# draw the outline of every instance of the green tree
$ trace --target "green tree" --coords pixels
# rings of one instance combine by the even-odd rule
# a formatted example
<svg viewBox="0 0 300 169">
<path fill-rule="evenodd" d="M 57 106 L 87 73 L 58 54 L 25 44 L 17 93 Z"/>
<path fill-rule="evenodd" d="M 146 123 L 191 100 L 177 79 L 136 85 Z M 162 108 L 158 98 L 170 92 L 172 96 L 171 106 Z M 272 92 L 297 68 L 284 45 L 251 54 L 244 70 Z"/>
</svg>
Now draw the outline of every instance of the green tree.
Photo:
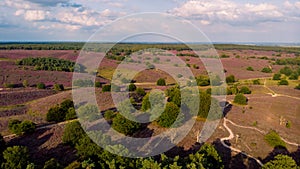
<svg viewBox="0 0 300 169">
<path fill-rule="evenodd" d="M 64 87 L 63 84 L 55 84 L 54 86 L 54 90 L 59 91 L 64 91 Z"/>
<path fill-rule="evenodd" d="M 256 85 L 260 85 L 260 80 L 259 79 L 255 79 L 254 81 L 253 79 L 253 84 Z"/>
<path fill-rule="evenodd" d="M 226 83 L 233 83 L 237 80 L 235 80 L 235 76 L 234 75 L 230 75 L 226 77 Z"/>
<path fill-rule="evenodd" d="M 275 148 L 276 147 L 281 147 L 285 148 L 286 147 L 286 143 L 284 142 L 276 131 L 272 130 L 270 132 L 266 134 L 264 138 L 267 143 L 271 146 Z"/>
<path fill-rule="evenodd" d="M 67 111 L 65 118 L 67 120 L 76 119 L 77 118 L 75 108 L 71 107 L 68 109 L 68 113 Z"/>
<path fill-rule="evenodd" d="M 95 86 L 96 88 L 100 88 L 102 86 L 101 82 L 95 82 Z"/>
<path fill-rule="evenodd" d="M 272 69 L 268 67 L 264 67 L 261 71 L 261 72 L 266 73 L 272 73 Z"/>
<path fill-rule="evenodd" d="M 249 68 L 248 66 L 246 70 L 250 71 L 254 71 L 253 67 L 250 66 Z"/>
<path fill-rule="evenodd" d="M 283 79 L 279 81 L 278 84 L 279 85 L 289 85 L 289 82 L 287 80 Z"/>
<path fill-rule="evenodd" d="M 64 144 L 68 144 L 72 146 L 74 146 L 78 143 L 79 139 L 83 138 L 85 135 L 85 133 L 81 126 L 81 124 L 77 121 L 76 121 L 66 124 L 63 135 L 62 140 Z"/>
<path fill-rule="evenodd" d="M 135 84 L 134 83 L 130 83 L 129 87 L 128 85 L 128 90 L 131 91 L 135 91 L 137 88 Z"/>
<path fill-rule="evenodd" d="M 79 107 L 78 112 L 77 110 L 78 114 L 78 118 L 81 118 L 79 119 L 87 121 L 91 122 L 99 119 L 100 117 L 101 119 L 100 111 L 96 105 L 92 105 L 89 104 Z"/>
<path fill-rule="evenodd" d="M 289 77 L 290 80 L 298 80 L 299 74 L 297 72 L 293 72 Z"/>
<path fill-rule="evenodd" d="M 246 105 L 247 103 L 247 98 L 241 93 L 240 93 L 236 95 L 234 99 L 234 103 L 236 103 L 242 105 Z"/>
<path fill-rule="evenodd" d="M 55 158 L 51 158 L 51 159 L 45 162 L 43 169 L 62 169 L 63 167 L 59 164 Z"/>
<path fill-rule="evenodd" d="M 298 84 L 295 88 L 295 89 L 300 90 L 300 84 Z"/>
<path fill-rule="evenodd" d="M 67 112 L 63 110 L 60 106 L 56 105 L 58 106 L 52 107 L 49 109 L 47 114 L 46 115 L 46 120 L 49 122 L 60 122 L 65 120 L 65 117 Z"/>
<path fill-rule="evenodd" d="M 239 93 L 246 94 L 251 94 L 251 90 L 246 86 L 244 86 L 239 89 Z"/>
<path fill-rule="evenodd" d="M 158 79 L 156 84 L 159 86 L 166 86 L 166 82 L 165 79 L 161 78 L 159 79 Z"/>
<path fill-rule="evenodd" d="M 136 90 L 136 93 L 141 96 L 145 96 L 146 94 L 145 90 L 142 88 L 138 87 Z"/>
<path fill-rule="evenodd" d="M 141 124 L 133 121 L 129 120 L 123 116 L 122 116 L 119 112 L 113 120 L 112 127 L 117 131 L 126 135 L 130 135 L 134 133 L 140 129 L 141 128 Z"/>
<path fill-rule="evenodd" d="M 204 168 L 217 169 L 217 168 L 220 169 L 224 168 L 224 166 L 222 162 L 222 160 L 218 153 L 214 147 L 215 146 L 213 146 L 209 144 L 205 144 L 200 148 L 199 153 L 200 154 L 204 155 L 203 156 L 201 159 L 201 162 L 204 167 Z"/>
<path fill-rule="evenodd" d="M 272 160 L 266 163 L 262 168 L 265 169 L 296 169 L 298 168 L 296 162 L 290 157 L 286 155 L 278 154 L 280 155 L 275 156 L 274 160 Z"/>
<path fill-rule="evenodd" d="M 277 74 L 274 74 L 272 79 L 275 80 L 280 80 L 281 78 L 281 74 L 279 73 L 275 73 Z"/>
<path fill-rule="evenodd" d="M 26 167 L 29 162 L 29 155 L 27 147 L 21 146 L 15 146 L 11 147 L 8 147 L 3 153 L 4 162 L 2 164 L 2 168 L 9 169 L 22 169 L 26 168 Z"/>
<path fill-rule="evenodd" d="M 36 124 L 30 121 L 26 120 L 22 122 L 23 121 L 15 120 L 10 120 L 8 126 L 9 130 L 13 132 L 15 134 L 19 135 L 33 133 L 35 131 L 36 125 Z"/>
<path fill-rule="evenodd" d="M 42 83 L 38 83 L 37 86 L 38 89 L 46 89 L 46 85 L 45 84 L 41 82 Z"/>
<path fill-rule="evenodd" d="M 179 107 L 175 104 L 171 102 L 168 102 L 164 111 L 159 117 L 157 121 L 160 126 L 165 127 L 170 127 L 174 124 L 175 128 L 178 125 L 180 125 L 180 123 L 183 119 L 182 115 L 177 121 L 177 119 L 180 113 L 180 111 Z M 176 121 L 176 124 L 173 123 Z"/>
<path fill-rule="evenodd" d="M 116 116 L 115 112 L 114 112 L 111 110 L 107 110 L 106 112 L 105 110 L 104 117 L 105 119 L 110 121 L 114 119 L 113 118 Z"/>
<path fill-rule="evenodd" d="M 286 76 L 290 76 L 293 72 L 291 68 L 286 66 L 284 68 L 280 69 L 280 73 L 286 75 Z"/>
<path fill-rule="evenodd" d="M 110 92 L 111 90 L 111 85 L 104 85 L 102 88 L 102 92 Z"/>
</svg>

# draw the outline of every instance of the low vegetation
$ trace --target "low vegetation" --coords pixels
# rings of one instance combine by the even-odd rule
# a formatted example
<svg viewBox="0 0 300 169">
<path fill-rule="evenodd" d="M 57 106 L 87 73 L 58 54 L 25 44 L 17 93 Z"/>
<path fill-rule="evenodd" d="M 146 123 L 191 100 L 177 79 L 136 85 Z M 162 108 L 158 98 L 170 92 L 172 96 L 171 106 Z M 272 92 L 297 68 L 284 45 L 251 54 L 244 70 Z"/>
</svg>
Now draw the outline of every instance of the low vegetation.
<svg viewBox="0 0 300 169">
<path fill-rule="evenodd" d="M 46 116 L 46 120 L 49 122 L 61 122 L 63 121 L 72 119 L 76 118 L 76 114 L 73 101 L 72 101 L 68 99 L 64 101 L 61 104 L 50 108 Z"/>
<path fill-rule="evenodd" d="M 286 146 L 285 142 L 284 142 L 276 131 L 272 130 L 270 132 L 266 134 L 264 138 L 267 143 L 271 146 L 275 148 L 278 147 L 285 148 Z"/>
<path fill-rule="evenodd" d="M 247 103 L 247 98 L 241 93 L 237 94 L 234 98 L 234 103 L 242 105 L 246 105 Z"/>
<path fill-rule="evenodd" d="M 36 124 L 30 121 L 26 120 L 22 121 L 16 120 L 10 120 L 8 126 L 9 130 L 13 133 L 17 135 L 20 135 L 32 133 L 34 132 L 36 128 Z"/>
</svg>

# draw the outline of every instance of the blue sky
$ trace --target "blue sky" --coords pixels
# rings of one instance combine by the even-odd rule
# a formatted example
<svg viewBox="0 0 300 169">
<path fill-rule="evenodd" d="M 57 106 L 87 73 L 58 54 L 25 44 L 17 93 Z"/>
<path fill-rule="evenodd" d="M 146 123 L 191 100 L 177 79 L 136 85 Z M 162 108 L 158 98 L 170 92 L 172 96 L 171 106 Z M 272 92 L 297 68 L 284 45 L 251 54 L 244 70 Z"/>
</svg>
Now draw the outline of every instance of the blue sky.
<svg viewBox="0 0 300 169">
<path fill-rule="evenodd" d="M 85 41 L 98 30 L 113 22 L 117 19 L 133 14 L 144 12 L 158 12 L 165 13 L 189 21 L 195 25 L 212 41 L 217 42 L 300 42 L 300 1 L 291 0 L 287 1 L 283 1 L 275 0 L 271 1 L 221 0 L 213 0 L 209 1 L 205 0 L 141 0 L 0 0 L 0 41 Z M 121 26 L 130 28 L 130 22 Z M 141 25 L 140 30 L 143 30 Z"/>
</svg>

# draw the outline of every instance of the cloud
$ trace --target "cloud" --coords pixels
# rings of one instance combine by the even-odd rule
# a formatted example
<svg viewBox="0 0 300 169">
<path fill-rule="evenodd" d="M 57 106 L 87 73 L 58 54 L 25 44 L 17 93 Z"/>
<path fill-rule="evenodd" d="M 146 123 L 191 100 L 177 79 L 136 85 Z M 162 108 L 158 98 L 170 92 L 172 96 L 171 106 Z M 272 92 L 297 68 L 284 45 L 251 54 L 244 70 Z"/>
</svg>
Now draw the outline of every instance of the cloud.
<svg viewBox="0 0 300 169">
<path fill-rule="evenodd" d="M 26 1 L 41 5 L 42 6 L 57 6 L 59 4 L 64 4 L 70 1 L 68 0 L 26 0 Z"/>
<path fill-rule="evenodd" d="M 24 12 L 24 19 L 30 21 L 38 21 L 45 20 L 48 14 L 49 16 L 50 12 L 49 11 L 37 10 L 26 10 L 28 11 Z M 18 13 L 17 14 L 18 10 L 16 13 L 16 15 L 20 13 Z"/>
<path fill-rule="evenodd" d="M 216 0 L 212 1 L 198 0 L 191 0 L 184 3 L 179 7 L 175 8 L 169 12 L 177 16 L 195 20 L 199 20 L 204 25 L 221 22 L 222 23 L 226 23 L 234 25 L 254 24 L 264 22 L 275 22 L 284 20 L 284 15 L 282 10 L 278 6 L 268 3 L 252 4 L 254 3 L 239 4 L 235 2 L 228 0 Z"/>
</svg>

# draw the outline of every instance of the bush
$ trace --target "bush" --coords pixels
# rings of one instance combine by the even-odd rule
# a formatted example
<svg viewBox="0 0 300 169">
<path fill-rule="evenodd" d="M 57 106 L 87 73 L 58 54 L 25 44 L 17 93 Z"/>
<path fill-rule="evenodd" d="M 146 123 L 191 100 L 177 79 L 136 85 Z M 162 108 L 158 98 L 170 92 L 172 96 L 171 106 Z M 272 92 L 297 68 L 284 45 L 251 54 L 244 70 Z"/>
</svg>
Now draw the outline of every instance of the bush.
<svg viewBox="0 0 300 169">
<path fill-rule="evenodd" d="M 280 80 L 281 78 L 281 74 L 277 73 L 275 75 L 274 73 L 272 80 Z"/>
<path fill-rule="evenodd" d="M 200 86 L 209 86 L 210 84 L 210 79 L 206 76 L 200 76 L 196 78 L 197 85 Z"/>
<path fill-rule="evenodd" d="M 128 85 L 128 90 L 131 91 L 135 91 L 137 88 L 135 84 L 134 83 L 130 83 L 129 87 Z"/>
<path fill-rule="evenodd" d="M 160 86 L 165 86 L 166 84 L 166 83 L 165 79 L 161 78 L 157 80 L 157 85 Z"/>
<path fill-rule="evenodd" d="M 297 74 L 299 73 L 293 72 L 289 77 L 290 80 L 298 80 L 299 75 Z"/>
<path fill-rule="evenodd" d="M 251 90 L 246 86 L 244 86 L 239 89 L 239 93 L 246 94 L 251 94 Z"/>
<path fill-rule="evenodd" d="M 29 152 L 27 147 L 21 146 L 14 146 L 12 147 L 8 147 L 3 153 L 3 157 L 5 161 L 5 162 L 2 163 L 2 168 L 9 169 L 24 169 L 28 165 L 29 157 Z"/>
<path fill-rule="evenodd" d="M 60 122 L 62 121 L 71 119 L 76 118 L 76 115 L 73 101 L 69 99 L 68 99 L 64 101 L 59 105 L 52 107 L 48 110 L 48 112 L 46 116 L 46 120 L 49 122 Z"/>
<path fill-rule="evenodd" d="M 77 79 L 73 81 L 73 86 L 84 87 L 93 87 L 95 85 L 93 81 L 88 79 Z"/>
<path fill-rule="evenodd" d="M 100 88 L 101 88 L 102 85 L 101 82 L 95 82 L 95 87 Z"/>
<path fill-rule="evenodd" d="M 111 90 L 111 85 L 104 85 L 102 88 L 102 92 L 110 92 Z"/>
<path fill-rule="evenodd" d="M 136 93 L 141 96 L 145 96 L 146 94 L 145 90 L 142 88 L 138 87 L 136 90 Z"/>
<path fill-rule="evenodd" d="M 280 73 L 286 75 L 286 76 L 290 76 L 293 72 L 291 68 L 286 66 L 284 68 L 280 69 Z"/>
<path fill-rule="evenodd" d="M 51 159 L 45 162 L 43 169 L 62 169 L 63 167 L 59 164 L 55 158 L 51 158 Z"/>
<path fill-rule="evenodd" d="M 180 112 L 180 111 L 179 107 L 175 104 L 171 102 L 168 102 L 166 105 L 166 107 L 163 113 L 159 117 L 157 121 L 160 126 L 165 127 L 171 127 L 176 120 Z M 175 125 L 175 126 L 179 124 L 177 123 L 173 125 Z"/>
<path fill-rule="evenodd" d="M 77 118 L 75 108 L 71 107 L 68 109 L 68 111 L 66 115 L 65 120 L 69 120 L 76 119 Z"/>
<path fill-rule="evenodd" d="M 141 128 L 141 124 L 133 121 L 129 120 L 121 115 L 119 112 L 113 120 L 112 127 L 117 131 L 126 135 L 130 135 L 136 132 Z"/>
<path fill-rule="evenodd" d="M 104 118 L 107 120 L 113 120 L 113 119 L 115 116 L 115 112 L 112 111 L 112 110 L 108 110 L 104 112 Z"/>
<path fill-rule="evenodd" d="M 298 84 L 295 88 L 295 89 L 300 90 L 300 84 Z"/>
<path fill-rule="evenodd" d="M 286 143 L 282 140 L 276 131 L 272 130 L 270 132 L 266 134 L 264 138 L 267 143 L 274 148 L 279 147 L 285 148 L 286 147 Z"/>
<path fill-rule="evenodd" d="M 9 130 L 13 132 L 14 134 L 19 135 L 27 134 L 32 133 L 34 132 L 36 128 L 36 124 L 30 121 L 26 120 L 22 122 L 23 121 L 15 120 L 10 120 L 8 126 Z"/>
<path fill-rule="evenodd" d="M 16 84 L 6 83 L 5 83 L 2 85 L 6 88 L 16 88 L 18 86 Z"/>
<path fill-rule="evenodd" d="M 280 154 L 276 156 L 275 156 L 274 160 L 272 160 L 266 163 L 262 168 L 263 169 L 298 169 L 297 164 L 293 158 L 286 155 Z"/>
<path fill-rule="evenodd" d="M 264 67 L 261 71 L 261 72 L 266 73 L 272 73 L 272 69 L 267 67 Z"/>
<path fill-rule="evenodd" d="M 24 87 L 28 87 L 29 85 L 28 81 L 27 80 L 23 80 L 22 84 Z"/>
<path fill-rule="evenodd" d="M 234 99 L 234 103 L 236 103 L 242 105 L 246 105 L 247 103 L 247 98 L 241 93 L 240 93 L 236 95 Z"/>
<path fill-rule="evenodd" d="M 253 84 L 256 85 L 260 85 L 260 80 L 259 79 L 255 79 L 254 81 L 253 79 Z"/>
<path fill-rule="evenodd" d="M 279 81 L 278 84 L 279 85 L 288 85 L 289 83 L 287 80 L 283 79 Z"/>
<path fill-rule="evenodd" d="M 246 70 L 250 71 L 254 71 L 254 69 L 250 66 L 249 68 L 248 66 Z"/>
<path fill-rule="evenodd" d="M 64 91 L 64 87 L 63 84 L 55 84 L 54 86 L 54 90 L 59 91 Z"/>
<path fill-rule="evenodd" d="M 180 78 L 184 76 L 181 74 L 177 74 L 177 78 Z"/>
<path fill-rule="evenodd" d="M 46 89 L 46 85 L 43 83 L 38 83 L 37 86 L 38 89 Z"/>
<path fill-rule="evenodd" d="M 226 83 L 234 83 L 236 81 L 234 75 L 230 75 L 226 77 Z"/>
<path fill-rule="evenodd" d="M 77 121 L 76 121 L 66 124 L 63 135 L 62 140 L 64 144 L 68 144 L 72 146 L 74 146 L 79 142 L 77 141 L 85 136 L 85 133 L 81 126 L 81 124 Z"/>
</svg>

